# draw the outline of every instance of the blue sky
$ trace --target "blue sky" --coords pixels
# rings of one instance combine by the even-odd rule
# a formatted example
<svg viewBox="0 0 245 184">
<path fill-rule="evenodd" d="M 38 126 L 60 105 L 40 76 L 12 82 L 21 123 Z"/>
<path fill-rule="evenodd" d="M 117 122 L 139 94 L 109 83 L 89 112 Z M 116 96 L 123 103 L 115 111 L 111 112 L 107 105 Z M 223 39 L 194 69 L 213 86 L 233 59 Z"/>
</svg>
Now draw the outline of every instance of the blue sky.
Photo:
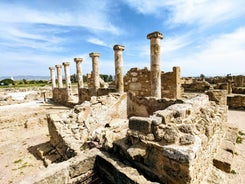
<svg viewBox="0 0 245 184">
<path fill-rule="evenodd" d="M 89 73 L 92 66 L 89 52 L 97 52 L 101 53 L 99 60 L 100 73 L 114 74 L 114 52 L 112 48 L 116 44 L 125 45 L 124 58 L 124 74 L 132 67 L 144 68 L 150 66 L 149 40 L 145 39 L 147 34 L 156 31 L 163 33 L 164 38 L 161 42 L 161 69 L 166 72 L 171 71 L 173 66 L 181 66 L 181 76 L 217 75 L 236 74 L 245 74 L 245 0 L 240 0 L 116 0 L 0 0 L 0 76 L 29 75 L 49 75 L 49 67 L 67 61 L 71 62 L 71 74 L 75 73 L 74 57 L 83 57 L 82 70 L 84 74 Z"/>
</svg>

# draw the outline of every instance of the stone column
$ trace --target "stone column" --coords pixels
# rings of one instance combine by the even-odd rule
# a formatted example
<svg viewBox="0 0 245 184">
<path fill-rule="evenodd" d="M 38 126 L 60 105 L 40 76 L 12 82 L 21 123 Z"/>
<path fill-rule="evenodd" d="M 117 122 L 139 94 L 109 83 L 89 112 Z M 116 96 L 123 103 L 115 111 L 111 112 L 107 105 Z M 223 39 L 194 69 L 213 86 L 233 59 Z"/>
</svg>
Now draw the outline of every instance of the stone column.
<svg viewBox="0 0 245 184">
<path fill-rule="evenodd" d="M 64 69 L 66 82 L 66 88 L 68 99 L 69 100 L 71 100 L 72 92 L 71 83 L 70 76 L 70 72 L 69 67 L 70 63 L 68 62 L 63 62 Z"/>
<path fill-rule="evenodd" d="M 122 51 L 124 51 L 125 47 L 126 46 L 118 45 L 114 45 L 113 49 L 114 51 L 115 68 L 115 80 L 116 88 L 119 93 L 123 93 L 124 92 L 124 88 L 123 73 L 123 62 Z"/>
<path fill-rule="evenodd" d="M 174 68 L 173 66 L 174 80 L 174 89 L 173 87 L 174 93 L 173 91 L 174 96 L 172 96 L 176 99 L 180 98 L 181 96 L 181 82 L 180 71 L 180 67 L 176 66 Z"/>
<path fill-rule="evenodd" d="M 232 81 L 230 80 L 228 80 L 227 87 L 228 94 L 232 94 Z"/>
<path fill-rule="evenodd" d="M 62 77 L 62 65 L 55 65 L 55 66 L 57 70 L 57 76 L 58 84 L 58 88 L 63 88 Z"/>
<path fill-rule="evenodd" d="M 92 58 L 92 76 L 94 81 L 93 86 L 93 87 L 95 94 L 100 87 L 100 79 L 99 81 L 100 77 L 99 74 L 98 59 L 100 55 L 100 53 L 97 53 L 93 52 L 88 55 Z"/>
<path fill-rule="evenodd" d="M 154 32 L 147 35 L 147 39 L 150 39 L 150 47 L 151 65 L 151 96 L 158 97 L 156 98 L 161 98 L 161 78 L 160 59 L 160 39 L 163 39 L 163 37 L 162 33 L 158 32 Z"/>
<path fill-rule="evenodd" d="M 49 67 L 51 79 L 52 84 L 52 88 L 53 90 L 56 86 L 55 77 L 55 68 L 53 67 Z"/>
<path fill-rule="evenodd" d="M 83 88 L 83 78 L 81 64 L 83 60 L 82 58 L 74 58 L 74 60 L 76 63 L 76 69 L 77 75 L 78 85 L 78 89 L 81 88 Z"/>
</svg>

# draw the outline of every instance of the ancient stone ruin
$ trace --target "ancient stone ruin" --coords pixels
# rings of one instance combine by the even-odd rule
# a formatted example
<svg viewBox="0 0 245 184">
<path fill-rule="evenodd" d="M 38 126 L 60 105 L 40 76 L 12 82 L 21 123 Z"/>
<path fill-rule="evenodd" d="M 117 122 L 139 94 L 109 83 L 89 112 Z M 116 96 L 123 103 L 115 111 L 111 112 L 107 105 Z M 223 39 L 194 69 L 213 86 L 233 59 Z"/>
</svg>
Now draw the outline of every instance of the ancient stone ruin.
<svg viewBox="0 0 245 184">
<path fill-rule="evenodd" d="M 78 80 L 78 102 L 73 103 L 73 97 L 69 75 L 69 63 L 63 63 L 67 87 L 63 88 L 62 80 L 61 65 L 56 65 L 58 84 L 56 88 L 54 67 L 50 67 L 53 95 L 53 101 L 75 107 L 71 110 L 62 114 L 47 114 L 50 142 L 49 147 L 39 148 L 40 155 L 46 165 L 50 165 L 43 173 L 27 179 L 21 183 L 115 183 L 119 184 L 132 183 L 146 184 L 151 183 L 199 183 L 208 181 L 210 167 L 214 166 L 226 172 L 230 172 L 232 168 L 231 162 L 234 151 L 234 143 L 238 129 L 226 127 L 227 117 L 226 93 L 221 90 L 211 91 L 189 97 L 184 96 L 181 85 L 180 68 L 174 66 L 172 72 L 163 73 L 160 69 L 160 41 L 164 36 L 158 32 L 154 32 L 147 35 L 150 40 L 150 70 L 146 68 L 142 69 L 132 68 L 123 76 L 122 52 L 126 47 L 117 44 L 113 47 L 115 54 L 115 81 L 107 88 L 101 87 L 98 64 L 100 54 L 93 52 L 88 55 L 92 58 L 92 74 L 89 88 L 85 88 L 82 79 L 82 72 L 81 68 L 82 58 L 75 58 Z M 225 154 L 228 159 L 224 159 Z"/>
</svg>

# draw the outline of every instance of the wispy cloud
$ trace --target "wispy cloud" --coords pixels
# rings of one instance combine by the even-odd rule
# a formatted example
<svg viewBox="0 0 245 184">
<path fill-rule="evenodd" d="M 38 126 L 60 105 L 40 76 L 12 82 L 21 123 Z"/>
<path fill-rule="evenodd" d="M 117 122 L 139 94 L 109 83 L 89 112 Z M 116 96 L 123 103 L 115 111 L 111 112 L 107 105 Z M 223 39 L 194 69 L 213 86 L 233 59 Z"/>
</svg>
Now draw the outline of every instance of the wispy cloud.
<svg viewBox="0 0 245 184">
<path fill-rule="evenodd" d="M 93 38 L 91 37 L 87 39 L 87 42 L 97 45 L 101 46 L 110 47 L 109 45 L 104 42 L 104 41 L 97 38 Z"/>
<path fill-rule="evenodd" d="M 81 2 L 78 7 L 76 7 L 69 11 L 51 11 L 47 10 L 45 11 L 37 9 L 24 6 L 20 4 L 17 6 L 13 4 L 0 3 L 0 9 L 1 13 L 0 20 L 2 22 L 15 23 L 46 24 L 68 26 L 74 26 L 83 27 L 87 29 L 90 29 L 94 31 L 102 31 L 109 32 L 115 34 L 119 34 L 120 30 L 116 26 L 112 24 L 109 18 L 107 3 L 99 1 L 86 1 L 86 6 L 83 6 L 85 2 Z M 18 16 L 12 16 L 16 14 Z"/>
<path fill-rule="evenodd" d="M 174 65 L 181 66 L 184 75 L 188 74 L 199 75 L 205 71 L 204 75 L 213 75 L 215 74 L 220 75 L 224 75 L 229 73 L 238 74 L 245 74 L 244 71 L 245 65 L 244 61 L 245 55 L 245 27 L 241 27 L 233 32 L 220 35 L 216 38 L 212 37 L 206 39 L 208 40 L 200 46 L 200 50 L 192 53 L 190 52 L 187 54 L 178 54 L 176 51 L 175 55 L 178 57 L 173 58 L 169 63 L 165 63 L 169 68 Z"/>
<path fill-rule="evenodd" d="M 243 0 L 229 1 L 231 0 L 170 0 L 166 0 L 162 1 L 156 0 L 126 0 L 127 4 L 131 7 L 135 9 L 140 13 L 145 14 L 152 14 L 164 18 L 165 20 L 168 19 L 169 24 L 197 24 L 202 27 L 207 27 L 224 21 L 231 20 L 245 14 L 245 1 Z M 170 13 L 166 16 L 166 12 Z"/>
</svg>

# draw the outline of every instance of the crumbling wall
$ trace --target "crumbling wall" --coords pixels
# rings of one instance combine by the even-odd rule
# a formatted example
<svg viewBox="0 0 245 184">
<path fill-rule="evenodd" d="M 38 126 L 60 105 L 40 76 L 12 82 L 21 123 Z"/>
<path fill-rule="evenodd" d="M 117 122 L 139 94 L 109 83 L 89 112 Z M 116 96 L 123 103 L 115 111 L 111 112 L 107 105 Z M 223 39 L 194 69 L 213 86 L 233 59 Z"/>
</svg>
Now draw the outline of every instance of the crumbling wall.
<svg viewBox="0 0 245 184">
<path fill-rule="evenodd" d="M 173 67 L 173 71 L 171 72 L 163 73 L 161 76 L 161 86 L 162 97 L 169 98 L 174 98 L 176 99 L 181 97 L 181 86 L 180 71 L 180 67 Z"/>
<path fill-rule="evenodd" d="M 150 72 L 148 68 L 141 69 L 137 68 L 131 68 L 127 73 L 124 78 L 124 90 L 132 93 L 136 95 L 136 96 L 147 97 L 151 96 L 151 85 Z M 180 98 L 181 96 L 181 87 L 180 72 L 180 68 L 178 67 L 173 67 L 173 71 L 172 72 L 164 73 L 162 71 L 161 78 L 161 96 L 167 98 Z"/>
<path fill-rule="evenodd" d="M 92 88 L 81 88 L 77 90 L 79 90 L 78 96 L 79 100 L 79 104 L 83 103 L 85 101 L 90 101 L 92 96 L 99 96 L 108 95 L 110 93 L 115 93 L 116 91 L 116 89 L 114 88 L 99 88 L 97 92 L 95 94 L 94 91 Z"/>
<path fill-rule="evenodd" d="M 236 109 L 245 110 L 245 95 L 230 95 L 228 96 L 227 97 L 227 104 L 230 109 Z"/>
<path fill-rule="evenodd" d="M 182 103 L 182 101 L 180 100 L 164 98 L 158 99 L 154 97 L 142 97 L 136 96 L 133 94 L 129 92 L 128 94 L 127 105 L 127 113 L 128 117 L 135 116 L 150 117 L 148 116 L 153 115 L 154 112 L 158 110 L 162 110 L 173 104 L 178 103 Z"/>
<path fill-rule="evenodd" d="M 237 75 L 239 76 L 233 76 L 233 79 L 235 87 L 245 87 L 245 76 L 241 75 Z"/>
<path fill-rule="evenodd" d="M 207 82 L 205 81 L 201 81 L 193 80 L 193 83 L 189 84 L 182 84 L 182 88 L 183 87 L 185 92 L 205 92 L 205 91 L 210 89 L 211 85 Z"/>
<path fill-rule="evenodd" d="M 19 183 L 24 184 L 28 184 L 32 183 L 39 184 L 51 184 L 55 183 L 60 184 L 74 183 L 72 184 L 79 183 L 91 183 L 94 179 L 94 166 L 96 159 L 97 156 L 101 154 L 99 150 L 94 148 L 95 149 L 88 150 L 77 156 L 67 161 L 65 161 L 61 163 L 52 165 L 46 169 L 41 172 L 42 173 L 29 177 Z"/>
<path fill-rule="evenodd" d="M 124 78 L 124 90 L 132 93 L 136 95 L 137 96 L 151 96 L 151 88 L 150 73 L 149 69 L 145 67 L 144 69 L 135 68 L 131 68 L 127 73 Z"/>
<path fill-rule="evenodd" d="M 68 94 L 66 88 L 54 88 L 53 91 L 53 99 L 55 103 L 63 104 L 66 105 L 68 101 L 69 97 L 68 99 Z"/>
<path fill-rule="evenodd" d="M 80 105 L 75 106 L 73 109 L 66 113 L 60 114 L 51 114 L 47 116 L 48 120 L 48 125 L 50 136 L 50 142 L 52 146 L 56 148 L 60 155 L 66 160 L 78 154 L 82 150 L 86 147 L 88 142 L 95 141 L 99 142 L 100 145 L 105 144 L 105 147 L 112 147 L 112 141 L 121 137 L 121 136 L 125 136 L 126 132 L 127 122 L 127 94 L 126 93 L 122 94 L 110 94 L 106 96 L 102 96 L 98 97 L 93 96 L 90 101 L 87 101 Z M 122 130 L 124 126 L 125 131 Z"/>
<path fill-rule="evenodd" d="M 222 135 L 223 123 L 227 122 L 227 106 L 222 105 L 218 105 L 213 102 L 209 102 L 208 96 L 203 94 L 190 100 L 186 100 L 184 104 L 175 104 L 163 110 L 157 111 L 150 117 L 131 117 L 129 120 L 129 128 L 127 136 L 127 139 L 115 142 L 115 151 L 123 157 L 128 159 L 133 165 L 150 178 L 154 178 L 154 181 L 158 181 L 162 183 L 200 183 L 200 182 L 205 174 L 206 176 L 209 165 L 212 164 L 212 159 L 220 142 Z"/>
</svg>

